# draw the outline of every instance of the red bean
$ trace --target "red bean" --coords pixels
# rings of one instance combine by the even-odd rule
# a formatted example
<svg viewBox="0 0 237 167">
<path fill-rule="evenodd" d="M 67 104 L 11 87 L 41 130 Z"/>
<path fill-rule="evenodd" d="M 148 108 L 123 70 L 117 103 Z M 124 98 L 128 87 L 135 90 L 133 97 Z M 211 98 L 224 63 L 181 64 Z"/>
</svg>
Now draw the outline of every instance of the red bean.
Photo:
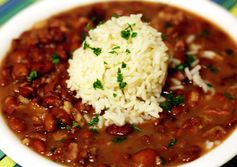
<svg viewBox="0 0 237 167">
<path fill-rule="evenodd" d="M 21 63 L 23 63 L 27 55 L 27 52 L 23 50 L 18 50 L 16 51 L 15 51 L 12 53 L 10 55 L 11 62 L 14 64 Z"/>
<path fill-rule="evenodd" d="M 41 74 L 45 74 L 51 72 L 53 68 L 53 65 L 51 61 L 47 61 L 45 60 L 42 62 L 32 63 L 31 66 L 32 69 L 36 71 L 40 74 L 43 75 Z"/>
<path fill-rule="evenodd" d="M 87 114 L 93 112 L 93 110 L 92 106 L 85 104 L 82 103 L 82 102 L 78 102 L 73 106 L 80 112 L 82 112 Z"/>
<path fill-rule="evenodd" d="M 34 140 L 33 139 L 32 146 L 35 150 L 41 154 L 44 154 L 46 150 L 46 146 L 44 142 L 40 140 L 36 140 L 38 139 Z"/>
<path fill-rule="evenodd" d="M 26 130 L 26 126 L 24 122 L 24 121 L 21 120 L 16 118 L 12 118 L 10 119 L 9 120 L 9 125 L 12 130 L 18 133 L 21 133 L 25 131 Z"/>
<path fill-rule="evenodd" d="M 185 110 L 184 106 L 179 106 L 172 108 L 172 112 L 171 110 L 172 115 L 176 116 L 181 114 L 186 111 Z"/>
<path fill-rule="evenodd" d="M 5 107 L 4 112 L 5 113 L 9 115 L 13 114 L 14 113 L 16 109 L 19 104 L 19 102 L 17 98 L 12 96 L 8 96 L 5 100 L 4 103 Z"/>
<path fill-rule="evenodd" d="M 47 107 L 49 107 L 56 106 L 54 107 L 59 106 L 60 106 L 62 102 L 60 101 L 62 100 L 58 99 L 60 98 L 54 95 L 47 95 L 49 96 L 45 96 L 43 99 L 43 105 Z"/>
<path fill-rule="evenodd" d="M 34 132 L 36 133 L 32 133 L 26 136 L 29 136 L 29 138 L 40 140 L 45 142 L 46 140 L 46 135 L 44 134 L 38 133 Z"/>
<path fill-rule="evenodd" d="M 48 112 L 45 117 L 44 120 L 44 124 L 45 128 L 48 132 L 52 132 L 56 130 L 57 126 L 56 125 L 56 120 L 57 122 L 56 118 L 52 113 Z"/>
<path fill-rule="evenodd" d="M 106 128 L 106 132 L 111 135 L 116 136 L 125 136 L 131 134 L 133 131 L 133 129 L 131 125 L 129 124 L 127 124 L 121 127 L 114 125 L 112 125 Z"/>
<path fill-rule="evenodd" d="M 147 149 L 144 149 L 136 153 L 132 156 L 133 164 L 134 162 L 134 167 L 152 167 L 156 165 L 156 161 L 157 153 L 155 150 L 149 148 L 145 148 Z"/>
<path fill-rule="evenodd" d="M 67 114 L 68 113 L 64 110 L 56 107 L 52 109 L 51 110 L 50 112 L 58 119 L 64 124 L 67 125 L 71 124 L 71 120 L 72 121 L 70 116 L 71 115 Z"/>
<path fill-rule="evenodd" d="M 24 64 L 15 64 L 13 67 L 12 73 L 12 77 L 17 80 L 19 80 L 25 78 L 27 76 L 28 76 L 29 71 L 26 65 Z"/>
<path fill-rule="evenodd" d="M 31 97 L 34 91 L 34 89 L 26 83 L 24 83 L 20 85 L 19 90 L 19 94 L 25 97 Z"/>
</svg>

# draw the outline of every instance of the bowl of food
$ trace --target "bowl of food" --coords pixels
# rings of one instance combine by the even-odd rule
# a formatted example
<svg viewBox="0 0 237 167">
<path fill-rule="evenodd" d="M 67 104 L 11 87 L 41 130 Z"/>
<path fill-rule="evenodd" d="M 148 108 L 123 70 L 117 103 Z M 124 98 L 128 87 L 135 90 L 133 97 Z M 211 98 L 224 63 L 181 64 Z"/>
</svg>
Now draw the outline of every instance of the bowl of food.
<svg viewBox="0 0 237 167">
<path fill-rule="evenodd" d="M 15 161 L 24 167 L 33 166 L 116 166 L 120 167 L 135 166 L 149 167 L 154 166 L 220 166 L 229 160 L 237 154 L 237 149 L 233 146 L 237 138 L 236 124 L 237 120 L 237 81 L 236 77 L 237 35 L 237 21 L 228 12 L 209 1 L 170 0 L 134 1 L 98 1 L 60 0 L 56 1 L 45 0 L 36 3 L 18 14 L 0 29 L 0 54 L 2 61 L 0 71 L 0 95 L 1 102 L 0 133 L 1 137 L 0 148 Z"/>
</svg>

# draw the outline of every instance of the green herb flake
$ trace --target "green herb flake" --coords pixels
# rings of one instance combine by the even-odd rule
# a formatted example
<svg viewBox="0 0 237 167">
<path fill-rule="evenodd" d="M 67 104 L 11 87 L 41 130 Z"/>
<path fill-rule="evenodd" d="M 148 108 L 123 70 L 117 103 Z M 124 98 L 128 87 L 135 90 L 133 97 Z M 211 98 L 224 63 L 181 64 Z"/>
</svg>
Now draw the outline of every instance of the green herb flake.
<svg viewBox="0 0 237 167">
<path fill-rule="evenodd" d="M 113 97 L 117 97 L 117 93 L 113 93 Z"/>
<path fill-rule="evenodd" d="M 33 70 L 32 70 L 27 78 L 29 80 L 27 81 L 32 81 L 36 79 L 38 76 L 38 75 L 37 71 Z"/>
<path fill-rule="evenodd" d="M 135 38 L 137 36 L 137 32 L 133 32 L 131 36 L 133 38 Z"/>
<path fill-rule="evenodd" d="M 58 64 L 60 61 L 59 55 L 55 53 L 55 54 L 52 55 L 51 59 L 53 64 Z"/>
<path fill-rule="evenodd" d="M 175 70 L 180 71 L 185 71 L 183 70 L 187 67 L 191 67 L 192 63 L 196 60 L 195 56 L 191 54 L 186 54 L 186 59 L 184 63 L 180 64 L 178 64 L 175 68 Z"/>
<path fill-rule="evenodd" d="M 90 48 L 94 51 L 92 52 L 97 56 L 98 56 L 102 53 L 102 49 L 100 48 Z"/>
<path fill-rule="evenodd" d="M 167 111 L 171 111 L 172 108 L 178 106 L 184 102 L 184 97 L 182 95 L 174 96 L 175 95 L 171 92 L 166 92 L 164 93 L 163 94 L 163 95 L 166 99 L 166 101 L 160 104 L 160 107 Z"/>
<path fill-rule="evenodd" d="M 131 31 L 129 30 L 122 30 L 120 34 L 121 34 L 121 37 L 127 40 L 128 40 L 131 34 Z"/>
<path fill-rule="evenodd" d="M 92 126 L 96 125 L 99 121 L 99 114 L 97 114 L 88 122 L 88 126 Z"/>
<path fill-rule="evenodd" d="M 62 139 L 57 140 L 57 142 L 64 143 L 66 140 L 66 138 L 62 138 Z"/>
<path fill-rule="evenodd" d="M 126 87 L 127 83 L 123 81 L 123 76 L 121 72 L 121 70 L 122 69 L 118 68 L 117 75 L 117 81 L 119 84 L 120 89 L 124 89 Z"/>
<path fill-rule="evenodd" d="M 124 137 L 114 137 L 113 139 L 112 137 L 112 142 L 117 143 L 122 143 L 123 142 L 128 138 Z"/>
<path fill-rule="evenodd" d="M 121 16 L 116 13 L 114 13 L 113 12 L 112 17 L 117 18 L 119 18 Z"/>
<path fill-rule="evenodd" d="M 167 38 L 167 34 L 166 36 L 163 32 L 161 35 L 162 40 L 165 41 Z"/>
<path fill-rule="evenodd" d="M 223 95 L 229 100 L 234 100 L 234 97 L 228 92 L 224 92 Z"/>
<path fill-rule="evenodd" d="M 131 125 L 134 130 L 137 131 L 141 132 L 143 130 L 134 124 L 133 124 Z"/>
<path fill-rule="evenodd" d="M 111 49 L 113 50 L 120 49 L 120 46 L 115 46 Z"/>
<path fill-rule="evenodd" d="M 219 73 L 219 69 L 212 65 L 208 65 L 206 66 L 209 71 L 215 74 L 218 74 Z"/>
<path fill-rule="evenodd" d="M 93 84 L 93 88 L 95 89 L 99 89 L 104 90 L 103 86 L 100 80 L 98 78 Z"/>
<path fill-rule="evenodd" d="M 177 142 L 178 141 L 174 138 L 172 139 L 171 139 L 167 146 L 169 148 L 173 147 Z"/>
<path fill-rule="evenodd" d="M 207 86 L 210 88 L 214 87 L 213 86 L 212 84 L 208 83 L 207 82 Z"/>
<path fill-rule="evenodd" d="M 129 54 L 132 52 L 128 49 L 126 49 L 126 53 Z"/>
<path fill-rule="evenodd" d="M 95 134 L 99 134 L 99 132 L 97 128 L 90 128 L 91 131 Z"/>
<path fill-rule="evenodd" d="M 124 68 L 126 68 L 127 64 L 123 62 L 122 63 L 121 67 Z"/>
<path fill-rule="evenodd" d="M 77 121 L 73 121 L 72 126 L 72 128 L 76 128 L 80 129 L 81 127 L 78 123 Z"/>
<path fill-rule="evenodd" d="M 83 45 L 83 49 L 86 50 L 88 48 L 90 48 L 90 45 L 85 41 Z"/>
<path fill-rule="evenodd" d="M 104 63 L 106 66 L 108 64 L 105 60 Z"/>
</svg>

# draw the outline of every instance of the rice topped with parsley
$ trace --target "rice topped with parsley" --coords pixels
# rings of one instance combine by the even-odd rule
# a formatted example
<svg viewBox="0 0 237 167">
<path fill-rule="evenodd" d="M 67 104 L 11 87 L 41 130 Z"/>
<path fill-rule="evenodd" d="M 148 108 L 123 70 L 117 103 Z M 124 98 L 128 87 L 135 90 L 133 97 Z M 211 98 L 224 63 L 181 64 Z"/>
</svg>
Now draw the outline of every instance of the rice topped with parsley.
<svg viewBox="0 0 237 167">
<path fill-rule="evenodd" d="M 141 21 L 142 14 L 126 16 L 117 18 L 113 17 L 105 23 L 98 26 L 94 29 L 90 30 L 88 35 L 80 48 L 73 53 L 73 57 L 69 62 L 70 65 L 68 71 L 70 77 L 67 81 L 68 88 L 72 91 L 76 91 L 76 97 L 82 99 L 82 102 L 93 106 L 95 110 L 95 114 L 99 119 L 97 126 L 99 128 L 113 124 L 121 126 L 127 123 L 134 124 L 138 124 L 151 119 L 158 118 L 162 109 L 159 105 L 162 99 L 161 94 L 166 77 L 169 57 L 167 53 L 167 48 L 162 40 L 161 33 L 153 28 L 147 23 Z"/>
</svg>

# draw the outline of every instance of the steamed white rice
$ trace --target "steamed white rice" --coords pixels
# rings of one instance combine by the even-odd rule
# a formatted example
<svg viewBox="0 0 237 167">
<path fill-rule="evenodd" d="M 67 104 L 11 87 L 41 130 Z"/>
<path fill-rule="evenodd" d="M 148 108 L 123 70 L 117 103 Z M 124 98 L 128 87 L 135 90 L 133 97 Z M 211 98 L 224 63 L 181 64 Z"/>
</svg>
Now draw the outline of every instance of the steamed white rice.
<svg viewBox="0 0 237 167">
<path fill-rule="evenodd" d="M 101 53 L 96 56 L 92 49 L 83 49 L 83 46 L 75 51 L 73 54 L 73 59 L 69 61 L 70 66 L 68 72 L 70 77 L 67 83 L 69 89 L 77 92 L 76 97 L 81 98 L 83 103 L 89 104 L 93 106 L 97 114 L 99 114 L 103 111 L 105 111 L 104 115 L 99 116 L 99 120 L 98 127 L 109 126 L 107 125 L 115 124 L 121 126 L 126 123 L 137 124 L 154 118 L 158 118 L 159 114 L 162 110 L 159 105 L 161 98 L 161 93 L 167 73 L 168 59 L 167 48 L 163 42 L 161 37 L 161 33 L 156 30 L 147 24 L 142 22 L 141 19 L 142 15 L 137 15 L 125 16 L 117 18 L 112 18 L 103 24 L 94 29 L 89 31 L 89 35 L 85 41 L 92 48 L 101 48 Z M 126 29 L 129 25 L 132 26 L 132 32 L 138 33 L 136 37 L 131 37 L 127 40 L 121 37 L 121 31 Z M 127 84 L 125 88 L 121 89 L 117 80 L 118 71 L 119 67 L 123 77 L 123 81 Z M 94 89 L 93 84 L 96 80 L 100 81 L 104 89 Z M 126 68 L 122 68 L 122 64 L 126 64 Z M 115 51 L 115 53 L 111 53 L 111 51 Z"/>
</svg>

